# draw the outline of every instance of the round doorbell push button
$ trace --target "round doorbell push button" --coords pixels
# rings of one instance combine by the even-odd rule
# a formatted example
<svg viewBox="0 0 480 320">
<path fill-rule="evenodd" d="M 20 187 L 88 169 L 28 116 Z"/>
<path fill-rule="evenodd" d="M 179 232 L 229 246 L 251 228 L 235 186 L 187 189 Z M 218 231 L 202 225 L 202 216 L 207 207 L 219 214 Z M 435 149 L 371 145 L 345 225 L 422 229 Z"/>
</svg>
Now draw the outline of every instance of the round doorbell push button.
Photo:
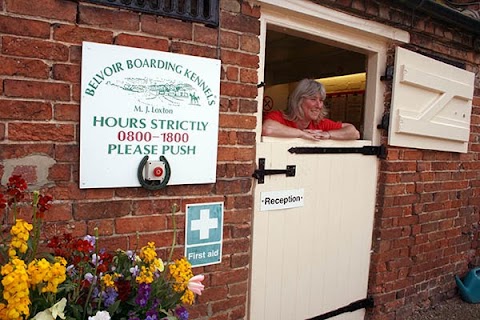
<svg viewBox="0 0 480 320">
<path fill-rule="evenodd" d="M 159 177 L 161 177 L 163 174 L 163 170 L 164 172 L 163 168 L 159 167 L 155 167 L 153 171 L 154 176 Z"/>
</svg>

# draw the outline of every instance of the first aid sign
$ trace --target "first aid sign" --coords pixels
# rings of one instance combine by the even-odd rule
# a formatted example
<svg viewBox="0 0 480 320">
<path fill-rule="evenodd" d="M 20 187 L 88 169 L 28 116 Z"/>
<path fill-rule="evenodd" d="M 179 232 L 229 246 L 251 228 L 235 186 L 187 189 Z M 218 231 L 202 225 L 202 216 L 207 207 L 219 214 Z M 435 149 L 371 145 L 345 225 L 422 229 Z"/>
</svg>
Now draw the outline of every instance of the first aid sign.
<svg viewBox="0 0 480 320">
<path fill-rule="evenodd" d="M 222 254 L 223 228 L 223 203 L 217 203 L 191 204 L 186 206 L 185 255 L 193 267 L 215 264 L 221 262 Z"/>
</svg>

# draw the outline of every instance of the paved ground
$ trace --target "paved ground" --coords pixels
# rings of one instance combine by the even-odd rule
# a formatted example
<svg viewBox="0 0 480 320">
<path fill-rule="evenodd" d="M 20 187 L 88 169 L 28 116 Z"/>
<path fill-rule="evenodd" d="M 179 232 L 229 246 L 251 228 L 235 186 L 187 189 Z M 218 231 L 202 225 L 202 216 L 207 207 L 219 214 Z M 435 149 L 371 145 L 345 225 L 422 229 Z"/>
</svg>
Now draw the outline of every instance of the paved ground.
<svg viewBox="0 0 480 320">
<path fill-rule="evenodd" d="M 480 320 L 480 304 L 473 304 L 467 303 L 462 300 L 457 296 L 440 304 L 427 311 L 419 312 L 416 313 L 407 319 L 405 320 Z"/>
</svg>

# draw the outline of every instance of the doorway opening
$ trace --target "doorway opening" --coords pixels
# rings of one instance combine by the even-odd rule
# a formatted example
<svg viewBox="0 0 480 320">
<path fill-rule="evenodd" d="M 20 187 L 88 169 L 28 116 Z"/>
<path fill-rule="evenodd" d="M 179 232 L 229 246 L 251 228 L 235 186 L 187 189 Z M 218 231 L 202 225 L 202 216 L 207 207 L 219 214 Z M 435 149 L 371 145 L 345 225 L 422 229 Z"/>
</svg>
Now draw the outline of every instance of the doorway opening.
<svg viewBox="0 0 480 320">
<path fill-rule="evenodd" d="M 303 319 L 312 318 L 366 297 L 367 293 L 378 168 L 378 158 L 355 153 L 337 154 L 296 154 L 289 151 L 294 147 L 326 146 L 319 149 L 360 148 L 381 144 L 381 133 L 377 126 L 383 117 L 385 98 L 385 87 L 381 80 L 387 63 L 387 53 L 394 43 L 408 41 L 408 33 L 370 21 L 358 18 L 306 1 L 287 0 L 283 1 L 262 0 L 260 32 L 259 78 L 265 85 L 259 87 L 258 101 L 260 106 L 258 114 L 256 156 L 267 168 L 276 170 L 295 165 L 296 176 L 288 176 L 281 174 L 270 175 L 254 186 L 254 204 L 252 224 L 251 273 L 249 293 L 249 319 Z M 362 140 L 332 140 L 313 142 L 306 140 L 261 136 L 262 110 L 285 109 L 289 93 L 302 78 L 321 79 L 329 96 L 330 118 L 351 122 L 356 115 Z M 266 197 L 296 194 L 296 190 L 303 194 L 303 205 L 286 208 L 264 208 Z M 357 100 L 357 108 L 351 108 L 346 97 L 342 109 L 335 106 L 340 103 L 336 97 L 350 94 L 358 97 L 362 92 L 363 96 Z M 352 75 L 366 79 L 349 81 L 364 84 L 334 89 L 328 81 L 345 84 Z M 358 310 L 348 319 L 364 319 L 364 310 Z"/>
<path fill-rule="evenodd" d="M 297 82 L 304 78 L 318 79 L 325 87 L 327 94 L 325 105 L 328 111 L 328 116 L 331 120 L 349 123 L 353 124 L 360 132 L 363 138 L 365 109 L 365 95 L 367 72 L 367 57 L 363 54 L 321 42 L 306 34 L 302 34 L 296 31 L 269 25 L 266 32 L 265 51 L 263 112 L 268 112 L 272 110 L 282 110 L 286 108 L 289 94 L 295 87 Z"/>
</svg>

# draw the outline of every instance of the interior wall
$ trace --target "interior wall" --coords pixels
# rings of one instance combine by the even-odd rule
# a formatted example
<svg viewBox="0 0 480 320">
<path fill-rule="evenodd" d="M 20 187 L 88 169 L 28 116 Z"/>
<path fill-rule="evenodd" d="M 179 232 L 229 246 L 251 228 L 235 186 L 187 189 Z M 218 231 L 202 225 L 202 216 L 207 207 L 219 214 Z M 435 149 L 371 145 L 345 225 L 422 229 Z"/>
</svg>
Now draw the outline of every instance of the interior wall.
<svg viewBox="0 0 480 320">
<path fill-rule="evenodd" d="M 361 132 L 363 132 L 364 106 L 364 102 L 366 83 L 366 72 L 354 74 L 318 79 L 325 87 L 327 93 L 327 97 L 325 101 L 325 106 L 328 110 L 328 118 L 332 120 L 353 124 Z M 268 112 L 272 110 L 285 110 L 287 106 L 289 94 L 294 90 L 297 82 L 292 82 L 284 84 L 279 84 L 265 87 L 263 103 L 263 112 Z"/>
</svg>

